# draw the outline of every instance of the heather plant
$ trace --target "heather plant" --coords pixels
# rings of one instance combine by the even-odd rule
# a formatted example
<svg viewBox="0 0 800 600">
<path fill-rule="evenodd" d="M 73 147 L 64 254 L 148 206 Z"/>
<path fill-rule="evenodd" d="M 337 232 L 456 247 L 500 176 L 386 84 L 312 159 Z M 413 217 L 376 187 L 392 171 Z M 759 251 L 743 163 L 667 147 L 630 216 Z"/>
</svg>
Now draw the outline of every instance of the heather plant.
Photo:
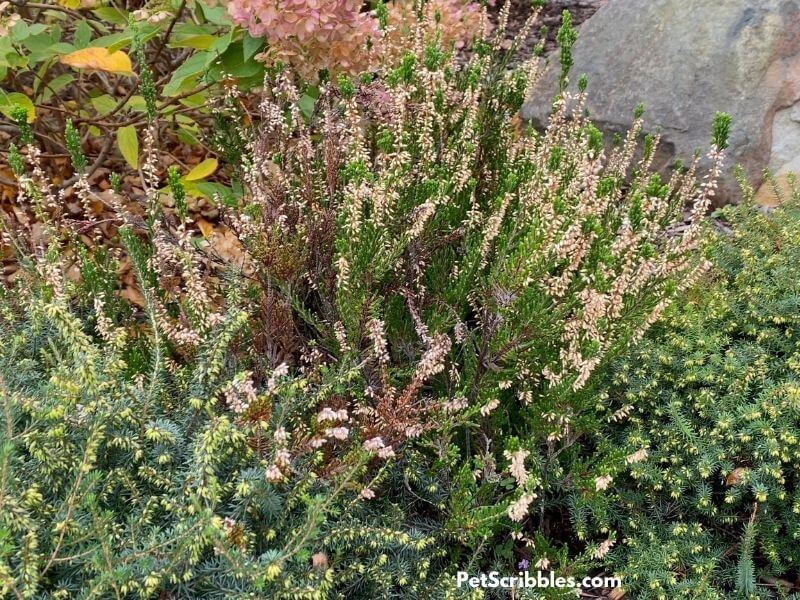
<svg viewBox="0 0 800 600">
<path fill-rule="evenodd" d="M 555 100 L 552 117 L 544 132 L 518 126 L 516 114 L 544 66 L 536 56 L 510 70 L 510 55 L 535 21 L 535 12 L 508 53 L 500 52 L 504 31 L 485 32 L 464 60 L 429 35 L 438 25 L 428 13 L 415 21 L 414 44 L 385 76 L 342 77 L 323 88 L 313 114 L 304 113 L 291 73 L 277 72 L 269 81 L 255 131 L 245 133 L 248 149 L 241 173 L 246 201 L 228 220 L 247 250 L 249 264 L 268 297 L 263 310 L 265 345 L 273 355 L 299 354 L 307 343 L 332 363 L 355 361 L 363 366 L 342 399 L 360 426 L 406 460 L 402 479 L 389 479 L 376 495 L 405 496 L 412 513 L 432 514 L 452 541 L 454 561 L 499 561 L 507 569 L 516 556 L 565 569 L 583 568 L 557 559 L 560 541 L 551 537 L 563 522 L 553 509 L 565 475 L 555 458 L 569 454 L 590 425 L 594 403 L 586 387 L 597 369 L 644 334 L 681 290 L 700 278 L 709 265 L 697 251 L 702 232 L 701 221 L 713 195 L 729 121 L 723 114 L 717 120 L 711 157 L 714 169 L 697 185 L 694 165 L 665 182 L 649 170 L 659 138 L 646 137 L 643 158 L 633 159 L 642 128 L 641 110 L 629 135 L 607 156 L 601 134 L 584 116 L 585 80 L 580 80 L 578 94 L 564 93 Z M 602 489 L 608 473 L 571 471 L 575 486 Z M 585 556 L 605 555 L 612 541 L 603 538 L 581 542 Z M 692 207 L 689 225 L 678 229 L 686 205 Z M 574 40 L 568 20 L 560 38 Z"/>
<path fill-rule="evenodd" d="M 759 598 L 787 596 L 794 586 L 800 555 L 800 491 L 797 486 L 800 435 L 798 337 L 800 261 L 800 193 L 768 215 L 749 203 L 720 213 L 733 231 L 715 235 L 707 252 L 715 267 L 702 283 L 673 307 L 637 350 L 616 365 L 606 405 L 597 409 L 609 422 L 596 432 L 597 453 L 590 463 L 609 469 L 608 498 L 576 501 L 578 518 L 584 525 L 595 521 L 615 533 L 617 545 L 608 562 L 624 574 L 625 587 L 638 598 Z"/>
</svg>

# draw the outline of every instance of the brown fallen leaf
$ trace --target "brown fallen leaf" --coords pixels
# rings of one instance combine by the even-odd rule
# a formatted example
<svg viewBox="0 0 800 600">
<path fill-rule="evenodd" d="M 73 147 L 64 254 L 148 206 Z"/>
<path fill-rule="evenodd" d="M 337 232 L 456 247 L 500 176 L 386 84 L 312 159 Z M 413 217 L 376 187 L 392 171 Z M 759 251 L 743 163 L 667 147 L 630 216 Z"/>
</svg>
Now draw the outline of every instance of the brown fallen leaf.
<svg viewBox="0 0 800 600">
<path fill-rule="evenodd" d="M 744 467 L 737 467 L 728 475 L 725 482 L 727 486 L 731 487 L 737 484 L 743 476 L 747 473 L 748 469 Z"/>
<path fill-rule="evenodd" d="M 198 218 L 196 222 L 202 234 L 205 238 L 209 238 L 213 233 L 213 225 L 207 220 L 202 218 Z"/>
<path fill-rule="evenodd" d="M 145 300 L 141 293 L 137 289 L 133 287 L 127 287 L 119 292 L 119 296 L 127 300 L 133 304 L 141 308 L 145 308 Z"/>
</svg>

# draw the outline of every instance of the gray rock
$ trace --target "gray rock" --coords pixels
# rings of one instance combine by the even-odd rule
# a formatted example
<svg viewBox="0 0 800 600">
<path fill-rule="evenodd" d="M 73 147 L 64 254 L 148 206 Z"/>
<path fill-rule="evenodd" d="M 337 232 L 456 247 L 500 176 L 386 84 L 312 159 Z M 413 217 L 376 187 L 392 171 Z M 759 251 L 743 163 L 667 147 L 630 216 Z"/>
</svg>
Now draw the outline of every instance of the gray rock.
<svg viewBox="0 0 800 600">
<path fill-rule="evenodd" d="M 589 78 L 589 112 L 597 125 L 608 132 L 624 132 L 629 127 L 636 104 L 645 104 L 645 130 L 661 130 L 664 143 L 660 166 L 664 168 L 677 157 L 689 161 L 696 150 L 708 151 L 714 112 L 723 111 L 732 114 L 733 124 L 726 170 L 721 182 L 720 199 L 736 202 L 741 194 L 733 174 L 733 164 L 741 164 L 756 189 L 763 182 L 762 169 L 769 167 L 776 171 L 799 168 L 800 149 L 800 0 L 611 0 L 583 25 L 574 51 L 575 65 L 570 75 L 573 82 L 584 72 Z M 555 55 L 544 79 L 522 110 L 522 116 L 538 125 L 545 123 L 557 88 L 558 62 Z"/>
</svg>

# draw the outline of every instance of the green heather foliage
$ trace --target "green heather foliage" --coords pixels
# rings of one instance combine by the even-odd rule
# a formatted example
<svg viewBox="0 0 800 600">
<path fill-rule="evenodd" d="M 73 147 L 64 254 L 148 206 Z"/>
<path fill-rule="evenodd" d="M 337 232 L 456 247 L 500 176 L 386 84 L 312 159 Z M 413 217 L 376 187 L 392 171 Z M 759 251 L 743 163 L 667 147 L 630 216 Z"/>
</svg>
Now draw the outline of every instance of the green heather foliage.
<svg viewBox="0 0 800 600">
<path fill-rule="evenodd" d="M 621 407 L 619 418 L 597 431 L 600 450 L 593 463 L 614 465 L 613 501 L 604 508 L 602 521 L 622 534 L 610 562 L 624 574 L 627 588 L 641 599 L 770 597 L 778 578 L 795 581 L 800 563 L 800 286 L 800 207 L 797 196 L 768 216 L 752 205 L 725 209 L 720 215 L 733 225 L 733 234 L 716 234 L 709 251 L 715 267 L 711 278 L 672 308 L 635 353 L 617 365 L 609 395 L 612 407 Z"/>
</svg>

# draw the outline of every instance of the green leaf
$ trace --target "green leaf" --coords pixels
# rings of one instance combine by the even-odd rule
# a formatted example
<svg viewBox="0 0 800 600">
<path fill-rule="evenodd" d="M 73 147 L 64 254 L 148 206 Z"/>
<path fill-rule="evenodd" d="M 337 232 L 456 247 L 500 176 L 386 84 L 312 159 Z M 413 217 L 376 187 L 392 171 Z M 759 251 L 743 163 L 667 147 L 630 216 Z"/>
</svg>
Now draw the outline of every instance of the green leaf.
<svg viewBox="0 0 800 600">
<path fill-rule="evenodd" d="M 197 93 L 182 99 L 178 102 L 183 105 L 190 108 L 198 108 L 203 106 L 207 103 L 208 99 L 206 94 L 202 93 Z"/>
<path fill-rule="evenodd" d="M 209 34 L 203 34 L 199 35 L 180 37 L 176 36 L 167 46 L 171 48 L 192 48 L 198 50 L 207 50 L 216 42 L 217 38 Z"/>
<path fill-rule="evenodd" d="M 104 47 L 108 49 L 110 53 L 120 50 L 130 45 L 133 40 L 133 30 L 127 29 L 124 31 L 108 35 L 92 40 L 89 45 L 93 47 Z M 157 36 L 160 30 L 157 26 L 146 24 L 141 24 L 139 32 L 141 42 L 145 43 Z"/>
<path fill-rule="evenodd" d="M 93 10 L 92 12 L 102 20 L 117 25 L 126 25 L 128 21 L 127 13 L 113 6 L 104 6 Z"/>
<path fill-rule="evenodd" d="M 128 164 L 134 169 L 138 169 L 139 157 L 139 144 L 136 130 L 133 125 L 118 128 L 117 135 L 117 140 L 120 151 Z"/>
<path fill-rule="evenodd" d="M 53 55 L 62 55 L 69 54 L 75 51 L 76 47 L 71 44 L 64 42 L 59 42 L 51 45 L 48 49 Z"/>
<path fill-rule="evenodd" d="M 243 49 L 243 59 L 246 61 L 253 57 L 264 45 L 264 38 L 254 38 L 246 33 L 242 41 Z"/>
<path fill-rule="evenodd" d="M 235 193 L 231 188 L 215 182 L 204 182 L 191 182 L 187 183 L 187 191 L 193 195 L 200 195 L 210 200 L 221 199 L 223 203 L 228 206 L 237 206 L 237 199 Z"/>
<path fill-rule="evenodd" d="M 125 106 L 125 108 L 131 111 L 138 112 L 146 112 L 147 109 L 146 102 L 141 95 L 133 95 L 128 101 Z"/>
<path fill-rule="evenodd" d="M 231 45 L 233 34 L 232 30 L 225 35 L 216 39 L 208 50 L 216 56 L 223 54 Z"/>
<path fill-rule="evenodd" d="M 74 33 L 73 42 L 76 48 L 79 49 L 85 48 L 89 43 L 91 39 L 91 29 L 86 20 L 81 20 L 77 25 Z"/>
<path fill-rule="evenodd" d="M 243 43 L 240 41 L 231 44 L 229 48 L 222 54 L 221 60 L 213 65 L 210 70 L 213 77 L 217 79 L 221 79 L 223 75 L 230 75 L 239 78 L 244 78 L 263 74 L 264 68 L 263 64 L 251 59 L 247 60 L 244 59 Z"/>
<path fill-rule="evenodd" d="M 99 96 L 91 98 L 91 103 L 97 112 L 101 114 L 107 113 L 112 110 L 116 107 L 117 101 L 108 94 L 104 94 Z"/>
<path fill-rule="evenodd" d="M 31 99 L 24 94 L 15 92 L 6 94 L 0 90 L 0 110 L 6 117 L 11 118 L 13 110 L 17 107 L 21 107 L 26 109 L 28 115 L 27 119 L 29 123 L 33 122 L 36 117 L 35 107 Z"/>
<path fill-rule="evenodd" d="M 198 132 L 194 130 L 183 125 L 179 125 L 176 133 L 178 138 L 180 142 L 189 146 L 195 146 L 199 145 L 200 141 L 198 137 Z"/>
<path fill-rule="evenodd" d="M 176 26 L 174 29 L 168 45 L 170 47 L 187 47 L 199 50 L 206 50 L 212 47 L 221 37 L 214 35 L 214 27 L 207 25 L 196 25 L 192 23 L 184 23 Z"/>
<path fill-rule="evenodd" d="M 223 25 L 227 26 L 231 25 L 230 17 L 225 6 L 220 6 L 210 7 L 203 4 L 198 5 L 201 9 L 207 21 L 216 25 Z"/>
<path fill-rule="evenodd" d="M 163 94 L 166 96 L 172 96 L 177 95 L 183 91 L 184 87 L 187 82 L 194 84 L 193 79 L 197 77 L 205 71 L 209 61 L 213 59 L 213 56 L 206 52 L 198 52 L 190 57 L 179 67 L 175 71 L 169 82 L 163 87 Z"/>
<path fill-rule="evenodd" d="M 24 21 L 18 21 L 10 30 L 10 39 L 15 42 L 21 42 L 31 35 L 29 25 Z"/>
<path fill-rule="evenodd" d="M 54 94 L 59 92 L 74 81 L 75 77 L 69 73 L 64 73 L 51 80 L 47 85 L 42 87 L 40 97 L 41 102 L 48 102 Z"/>
<path fill-rule="evenodd" d="M 300 98 L 298 104 L 302 114 L 306 119 L 310 119 L 311 115 L 313 114 L 315 103 L 315 98 L 307 93 Z"/>
</svg>

